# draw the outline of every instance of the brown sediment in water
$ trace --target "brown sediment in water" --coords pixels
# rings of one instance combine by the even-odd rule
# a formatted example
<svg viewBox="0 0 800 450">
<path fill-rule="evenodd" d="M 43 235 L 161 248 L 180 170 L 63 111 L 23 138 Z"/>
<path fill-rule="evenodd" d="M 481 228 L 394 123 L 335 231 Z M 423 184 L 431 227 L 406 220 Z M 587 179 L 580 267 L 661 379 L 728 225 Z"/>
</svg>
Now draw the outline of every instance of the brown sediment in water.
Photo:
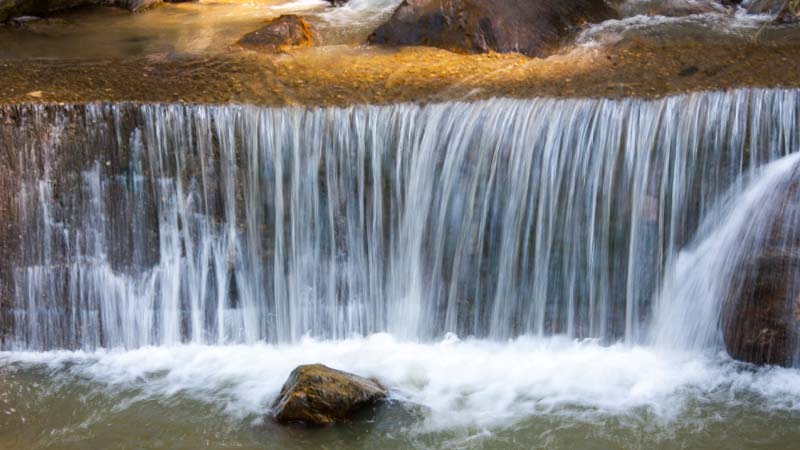
<svg viewBox="0 0 800 450">
<path fill-rule="evenodd" d="M 449 100 L 471 100 L 500 96 L 520 98 L 539 96 L 565 97 L 650 98 L 701 90 L 719 90 L 746 87 L 800 87 L 800 40 L 789 39 L 769 42 L 706 42 L 691 40 L 652 41 L 631 39 L 611 46 L 579 47 L 545 59 L 534 59 L 515 54 L 464 55 L 426 47 L 378 48 L 340 46 L 304 49 L 285 55 L 268 55 L 238 50 L 223 54 L 172 58 L 152 56 L 89 61 L 29 60 L 0 60 L 0 102 L 88 102 L 105 101 L 223 103 L 233 102 L 266 105 L 340 106 L 357 103 L 431 102 Z"/>
</svg>

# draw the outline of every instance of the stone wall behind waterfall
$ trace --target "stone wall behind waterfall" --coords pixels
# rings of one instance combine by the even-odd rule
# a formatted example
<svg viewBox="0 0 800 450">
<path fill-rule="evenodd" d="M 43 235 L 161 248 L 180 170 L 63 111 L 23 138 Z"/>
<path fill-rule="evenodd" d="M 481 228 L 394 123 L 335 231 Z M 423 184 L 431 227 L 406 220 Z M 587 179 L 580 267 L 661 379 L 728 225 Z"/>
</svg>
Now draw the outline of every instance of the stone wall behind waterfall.
<svg viewBox="0 0 800 450">
<path fill-rule="evenodd" d="M 328 338 L 383 331 L 414 339 L 436 338 L 448 332 L 503 339 L 530 332 L 640 342 L 648 333 L 654 293 L 661 286 L 664 270 L 710 213 L 716 198 L 740 185 L 752 169 L 800 148 L 800 92 L 791 90 L 743 90 L 726 93 L 701 93 L 652 101 L 557 100 L 545 99 L 318 109 L 172 105 L 0 106 L 0 179 L 2 312 L 6 348 L 85 348 L 203 342 L 294 341 L 306 334 Z"/>
</svg>

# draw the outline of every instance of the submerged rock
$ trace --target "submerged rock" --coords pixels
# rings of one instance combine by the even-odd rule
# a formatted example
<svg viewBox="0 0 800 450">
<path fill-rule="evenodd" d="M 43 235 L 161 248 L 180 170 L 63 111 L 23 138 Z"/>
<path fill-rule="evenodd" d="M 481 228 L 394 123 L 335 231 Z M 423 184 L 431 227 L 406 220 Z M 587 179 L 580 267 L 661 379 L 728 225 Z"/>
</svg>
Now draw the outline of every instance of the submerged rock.
<svg viewBox="0 0 800 450">
<path fill-rule="evenodd" d="M 517 52 L 531 56 L 541 56 L 552 50 L 570 31 L 585 22 L 597 22 L 613 17 L 615 12 L 602 0 L 404 0 L 388 22 L 377 29 L 369 39 L 371 43 L 390 45 L 424 45 L 465 52 Z"/>
<path fill-rule="evenodd" d="M 775 22 L 779 24 L 787 24 L 796 23 L 800 22 L 800 8 L 794 10 L 787 5 L 784 9 L 779 12 L 776 17 Z"/>
<path fill-rule="evenodd" d="M 264 50 L 274 52 L 283 52 L 294 47 L 308 47 L 312 45 L 314 39 L 309 25 L 302 17 L 295 15 L 283 15 L 275 19 L 269 20 L 265 26 L 244 36 L 238 43 L 247 48 L 258 50 Z"/>
<path fill-rule="evenodd" d="M 374 381 L 352 374 L 336 370 L 320 364 L 298 366 L 282 387 L 279 397 L 273 406 L 274 418 L 281 423 L 299 423 L 320 426 L 343 422 L 348 420 L 357 412 L 386 398 L 386 391 L 381 385 Z"/>
</svg>

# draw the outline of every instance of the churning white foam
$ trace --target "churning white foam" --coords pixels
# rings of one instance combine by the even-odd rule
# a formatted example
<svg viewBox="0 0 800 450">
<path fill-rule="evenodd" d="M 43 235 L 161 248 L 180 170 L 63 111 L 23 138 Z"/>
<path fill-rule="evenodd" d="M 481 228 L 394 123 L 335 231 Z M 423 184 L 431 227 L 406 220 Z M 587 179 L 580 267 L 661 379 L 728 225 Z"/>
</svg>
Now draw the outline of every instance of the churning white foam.
<svg viewBox="0 0 800 450">
<path fill-rule="evenodd" d="M 422 406 L 425 416 L 421 426 L 424 430 L 441 430 L 465 426 L 493 427 L 509 425 L 530 416 L 554 414 L 574 416 L 623 415 L 644 410 L 665 421 L 677 418 L 691 401 L 700 398 L 724 402 L 734 401 L 741 394 L 758 398 L 765 408 L 800 409 L 800 372 L 793 369 L 770 368 L 757 370 L 735 363 L 721 356 L 713 357 L 622 345 L 602 346 L 592 341 L 579 342 L 557 337 L 547 339 L 524 337 L 508 342 L 465 340 L 449 337 L 440 342 L 427 344 L 400 341 L 386 334 L 339 341 L 319 341 L 308 338 L 295 345 L 180 346 L 143 348 L 129 351 L 67 352 L 0 352 L 0 365 L 46 367 L 54 378 L 69 382 L 80 379 L 101 385 L 105 389 L 141 389 L 141 398 L 167 398 L 178 394 L 222 405 L 226 413 L 242 419 L 263 416 L 292 369 L 301 364 L 317 362 L 379 380 L 391 389 L 393 399 Z"/>
</svg>

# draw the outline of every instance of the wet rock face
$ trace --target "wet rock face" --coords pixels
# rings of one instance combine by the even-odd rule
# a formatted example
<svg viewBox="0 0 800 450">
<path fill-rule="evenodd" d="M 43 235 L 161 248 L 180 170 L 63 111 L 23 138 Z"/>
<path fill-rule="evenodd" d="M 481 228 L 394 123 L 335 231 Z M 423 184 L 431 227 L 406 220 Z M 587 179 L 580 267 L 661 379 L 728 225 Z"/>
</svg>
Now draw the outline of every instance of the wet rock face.
<svg viewBox="0 0 800 450">
<path fill-rule="evenodd" d="M 299 366 L 292 373 L 281 389 L 279 397 L 273 406 L 274 418 L 281 423 L 299 423 L 316 426 L 323 426 L 347 421 L 357 412 L 386 398 L 386 391 L 377 382 L 330 368 L 320 364 Z"/>
<path fill-rule="evenodd" d="M 722 313 L 722 330 L 727 351 L 735 359 L 760 365 L 771 365 L 792 366 L 798 364 L 796 350 L 800 339 L 800 251 L 800 180 L 789 184 L 783 203 L 775 205 L 773 222 L 763 241 L 756 246 L 757 252 L 743 263 L 731 285 L 731 294 L 724 306 Z"/>
<path fill-rule="evenodd" d="M 308 47 L 312 45 L 313 41 L 313 35 L 308 24 L 303 18 L 296 15 L 283 15 L 270 21 L 263 27 L 244 36 L 238 43 L 244 47 L 260 51 L 279 52 L 283 52 L 295 47 Z"/>
<path fill-rule="evenodd" d="M 610 18 L 615 14 L 603 0 L 404 0 L 388 22 L 377 29 L 369 39 L 371 43 L 390 45 L 424 45 L 464 52 L 517 52 L 531 56 L 542 56 L 553 50 L 562 39 L 583 22 L 597 22 Z"/>
</svg>

